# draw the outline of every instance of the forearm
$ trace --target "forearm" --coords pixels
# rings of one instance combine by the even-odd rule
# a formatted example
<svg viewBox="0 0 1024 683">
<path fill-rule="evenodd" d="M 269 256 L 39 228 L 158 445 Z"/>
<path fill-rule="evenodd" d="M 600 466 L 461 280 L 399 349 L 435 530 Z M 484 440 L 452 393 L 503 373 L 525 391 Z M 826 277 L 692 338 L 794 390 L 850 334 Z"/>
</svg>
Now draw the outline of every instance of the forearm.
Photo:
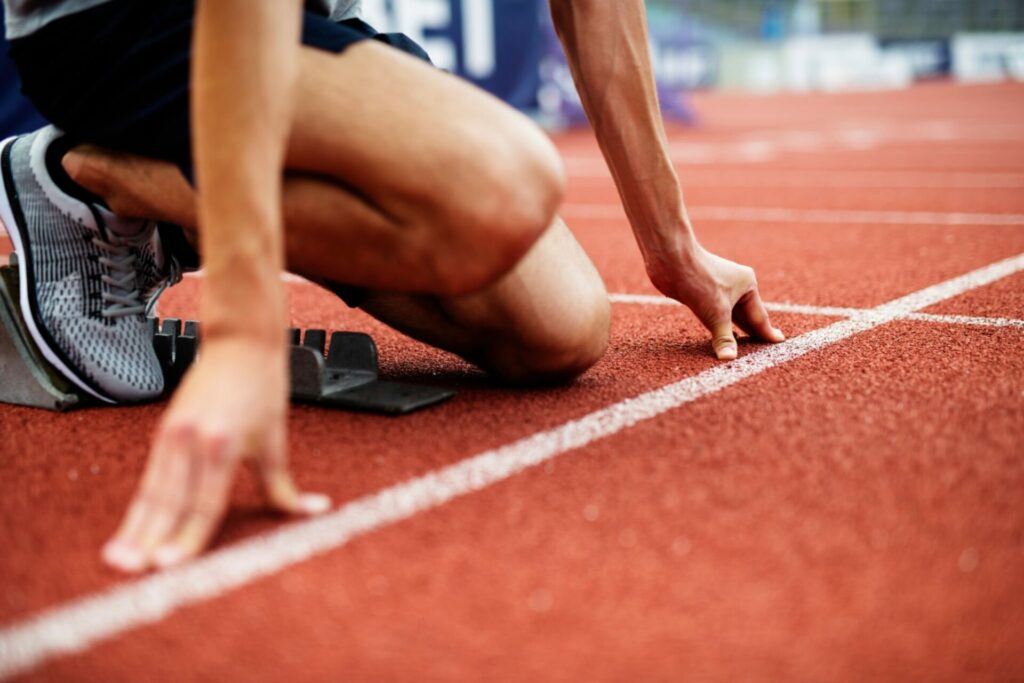
<svg viewBox="0 0 1024 683">
<path fill-rule="evenodd" d="M 584 106 L 611 171 L 629 219 L 647 262 L 665 253 L 680 253 L 691 247 L 694 239 L 686 213 L 678 179 L 669 157 L 649 52 L 645 8 L 642 0 L 551 0 L 552 15 Z"/>
<path fill-rule="evenodd" d="M 281 194 L 283 159 L 292 116 L 293 89 L 297 78 L 301 2 L 234 0 L 199 0 L 196 12 L 192 82 L 193 153 L 199 194 L 197 207 L 206 275 L 201 303 L 206 338 L 239 334 L 272 344 L 283 339 L 282 329 L 286 326 L 286 304 L 279 275 L 283 265 Z"/>
</svg>

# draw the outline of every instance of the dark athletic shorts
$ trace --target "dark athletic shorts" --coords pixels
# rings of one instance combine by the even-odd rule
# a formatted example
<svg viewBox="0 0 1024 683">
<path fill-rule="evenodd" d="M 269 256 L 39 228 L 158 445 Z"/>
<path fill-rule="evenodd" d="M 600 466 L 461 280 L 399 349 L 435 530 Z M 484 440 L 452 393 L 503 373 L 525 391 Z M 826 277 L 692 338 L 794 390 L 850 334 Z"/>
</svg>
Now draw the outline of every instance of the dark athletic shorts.
<svg viewBox="0 0 1024 683">
<path fill-rule="evenodd" d="M 67 134 L 67 146 L 84 142 L 172 162 L 192 181 L 189 106 L 189 72 L 195 0 L 113 0 L 58 20 L 31 35 L 10 43 L 10 54 L 20 74 L 23 92 L 46 118 Z M 430 62 L 425 51 L 405 35 L 380 33 L 358 18 L 338 23 L 306 11 L 302 21 L 302 44 L 338 54 L 360 40 L 374 39 Z M 358 298 L 353 287 L 339 292 L 352 305 Z M 183 243 L 174 249 L 184 263 L 194 262 L 195 254 L 181 254 Z"/>
<path fill-rule="evenodd" d="M 10 54 L 19 71 L 23 91 L 44 116 L 76 142 L 87 142 L 119 150 L 175 162 L 191 178 L 189 107 L 189 68 L 194 11 L 194 0 L 114 0 L 58 20 L 31 35 L 11 42 Z M 302 43 L 337 54 L 358 41 L 374 38 L 429 61 L 425 51 L 402 34 L 382 34 L 358 19 L 335 23 L 319 15 L 305 11 L 302 23 Z"/>
</svg>

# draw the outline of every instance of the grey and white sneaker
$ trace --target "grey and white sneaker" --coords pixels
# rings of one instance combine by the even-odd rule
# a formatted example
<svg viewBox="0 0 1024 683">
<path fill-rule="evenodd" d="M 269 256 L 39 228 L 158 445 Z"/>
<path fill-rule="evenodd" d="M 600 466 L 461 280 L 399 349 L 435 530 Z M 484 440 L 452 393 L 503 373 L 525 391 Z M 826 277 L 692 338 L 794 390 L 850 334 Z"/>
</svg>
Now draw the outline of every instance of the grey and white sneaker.
<svg viewBox="0 0 1024 683">
<path fill-rule="evenodd" d="M 148 295 L 158 294 L 165 282 L 166 267 L 153 222 L 122 220 L 101 206 L 91 204 L 65 193 L 52 178 L 46 160 L 48 147 L 63 134 L 50 125 L 33 133 L 8 139 L 0 145 L 0 171 L 2 175 L 0 219 L 7 226 L 20 267 L 20 307 L 28 329 L 46 359 L 85 393 L 107 403 L 136 402 L 160 397 L 165 387 L 146 317 Z"/>
<path fill-rule="evenodd" d="M 141 300 L 146 304 L 146 316 L 156 315 L 156 308 L 160 297 L 164 291 L 182 280 L 186 270 L 181 264 L 176 256 L 165 249 L 159 225 L 147 220 L 139 234 L 140 240 L 136 240 L 131 250 L 135 258 L 136 281 L 141 295 Z M 164 227 L 177 229 L 176 226 L 166 225 Z"/>
</svg>

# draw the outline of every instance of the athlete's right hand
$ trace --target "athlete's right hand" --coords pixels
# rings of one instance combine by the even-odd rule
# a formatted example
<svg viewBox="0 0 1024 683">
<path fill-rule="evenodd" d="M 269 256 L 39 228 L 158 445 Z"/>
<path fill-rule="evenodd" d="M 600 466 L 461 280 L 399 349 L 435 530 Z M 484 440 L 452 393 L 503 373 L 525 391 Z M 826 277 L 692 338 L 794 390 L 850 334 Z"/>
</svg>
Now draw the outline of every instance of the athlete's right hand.
<svg viewBox="0 0 1024 683">
<path fill-rule="evenodd" d="M 318 514 L 330 508 L 330 500 L 324 495 L 299 492 L 290 474 L 286 456 L 287 366 L 284 346 L 259 346 L 248 339 L 230 338 L 204 340 L 198 361 L 182 382 L 159 426 L 143 478 L 120 528 L 103 549 L 104 560 L 113 567 L 130 573 L 174 565 L 199 554 L 210 543 L 224 518 L 238 464 L 244 461 L 254 465 L 271 508 L 290 514 Z"/>
<path fill-rule="evenodd" d="M 688 306 L 712 335 L 712 347 L 719 360 L 734 360 L 738 354 L 737 341 L 733 332 L 734 324 L 755 339 L 778 344 L 786 339 L 782 331 L 772 325 L 761 298 L 753 269 L 718 256 L 695 244 L 693 248 L 684 250 L 682 254 L 663 254 L 647 259 L 648 273 L 652 282 L 663 294 Z"/>
</svg>

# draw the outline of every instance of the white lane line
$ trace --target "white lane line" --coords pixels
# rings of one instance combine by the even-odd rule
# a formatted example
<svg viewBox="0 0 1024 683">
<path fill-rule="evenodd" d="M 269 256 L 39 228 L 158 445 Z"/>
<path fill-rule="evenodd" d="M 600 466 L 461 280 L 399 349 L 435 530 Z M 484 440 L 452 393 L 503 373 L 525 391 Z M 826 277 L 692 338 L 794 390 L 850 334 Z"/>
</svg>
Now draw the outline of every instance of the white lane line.
<svg viewBox="0 0 1024 683">
<path fill-rule="evenodd" d="M 786 303 L 772 303 L 766 302 L 765 306 L 769 311 L 773 311 L 834 317 L 852 318 L 862 316 L 867 309 L 805 305 Z M 669 306 L 680 306 L 679 302 L 664 296 L 656 295 L 632 294 L 613 293 L 608 296 L 612 303 Z"/>
<path fill-rule="evenodd" d="M 1024 189 L 1024 174 L 1006 173 L 977 173 L 913 171 L 829 171 L 744 168 L 741 172 L 714 170 L 696 167 L 679 167 L 679 171 L 684 189 L 692 187 L 717 187 L 721 188 L 760 187 L 798 189 L 842 188 L 875 189 L 994 189 Z M 584 173 L 573 172 L 574 162 L 569 162 L 570 182 L 593 181 L 611 182 L 611 176 L 607 169 L 589 169 Z"/>
<path fill-rule="evenodd" d="M 872 317 L 844 320 L 758 351 L 663 387 L 611 405 L 580 418 L 356 500 L 324 516 L 297 522 L 206 555 L 188 565 L 129 582 L 93 596 L 81 598 L 0 629 L 0 679 L 23 673 L 51 659 L 83 651 L 104 640 L 163 619 L 182 608 L 206 601 L 313 557 L 341 547 L 354 538 L 421 513 L 501 481 L 541 463 L 604 438 L 795 359 L 944 300 L 1024 270 L 1024 253 L 871 309 Z"/>
<path fill-rule="evenodd" d="M 788 156 L 827 153 L 831 155 L 862 152 L 895 145 L 961 145 L 968 143 L 1000 142 L 1009 145 L 1021 143 L 1022 126 L 1004 127 L 1000 129 L 968 128 L 949 121 L 933 121 L 895 127 L 881 122 L 862 122 L 816 130 L 776 130 L 752 131 L 735 138 L 700 141 L 676 138 L 669 140 L 669 155 L 674 164 L 688 169 L 711 164 L 762 164 Z M 584 150 L 565 149 L 563 158 L 570 175 L 604 175 L 604 159 L 590 148 Z"/>
<path fill-rule="evenodd" d="M 852 318 L 864 315 L 865 310 L 855 308 L 805 305 L 782 302 L 783 303 L 767 302 L 764 304 L 769 311 L 802 314 Z"/>
<path fill-rule="evenodd" d="M 971 326 L 996 327 L 1008 327 L 1024 329 L 1024 320 L 1015 319 L 953 315 L 946 315 L 913 313 L 903 317 L 908 320 L 949 324 L 955 324 Z"/>
<path fill-rule="evenodd" d="M 1024 214 L 898 211 L 870 210 L 835 210 L 819 209 L 811 210 L 770 207 L 689 206 L 688 211 L 692 218 L 707 221 L 729 221 L 785 223 L 845 224 L 925 225 L 938 226 L 1024 226 Z M 577 203 L 565 205 L 561 212 L 562 217 L 571 220 L 625 220 L 624 210 L 617 204 L 586 204 Z"/>
<path fill-rule="evenodd" d="M 992 317 L 915 313 L 908 313 L 898 317 L 898 319 L 945 324 L 975 326 L 1024 328 L 1024 320 Z M 768 311 L 845 318 L 871 318 L 875 315 L 875 309 L 805 305 L 789 303 L 765 302 L 765 306 Z M 669 298 L 657 295 L 629 294 L 615 294 L 608 296 L 613 303 L 663 306 L 680 306 L 679 302 Z"/>
</svg>

